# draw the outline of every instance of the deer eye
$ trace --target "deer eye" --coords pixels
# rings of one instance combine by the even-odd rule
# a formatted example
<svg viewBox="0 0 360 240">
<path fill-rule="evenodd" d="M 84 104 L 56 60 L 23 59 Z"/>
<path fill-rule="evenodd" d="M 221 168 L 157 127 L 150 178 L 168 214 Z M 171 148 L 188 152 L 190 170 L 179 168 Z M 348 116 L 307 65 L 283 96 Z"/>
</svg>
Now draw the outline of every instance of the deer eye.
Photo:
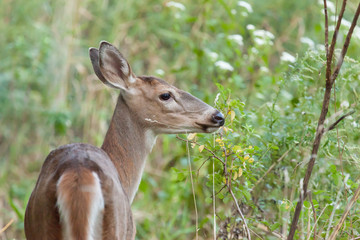
<svg viewBox="0 0 360 240">
<path fill-rule="evenodd" d="M 166 101 L 170 99 L 171 98 L 171 94 L 169 93 L 164 93 L 160 95 L 159 98 L 164 101 Z"/>
</svg>

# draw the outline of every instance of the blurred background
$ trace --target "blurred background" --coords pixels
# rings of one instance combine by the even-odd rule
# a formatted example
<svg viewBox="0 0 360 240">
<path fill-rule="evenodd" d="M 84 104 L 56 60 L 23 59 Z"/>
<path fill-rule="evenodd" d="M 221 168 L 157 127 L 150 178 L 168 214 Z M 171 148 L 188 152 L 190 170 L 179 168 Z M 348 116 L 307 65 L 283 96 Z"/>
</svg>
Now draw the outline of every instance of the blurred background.
<svg viewBox="0 0 360 240">
<path fill-rule="evenodd" d="M 275 235 L 263 233 L 273 231 L 286 235 L 293 205 L 296 201 L 298 183 L 303 176 L 321 106 L 324 82 L 324 19 L 322 1 L 305 0 L 299 1 L 277 0 L 230 0 L 168 1 L 146 0 L 139 1 L 87 0 L 60 1 L 30 0 L 25 1 L 1 0 L 0 5 L 0 142 L 0 229 L 13 219 L 12 225 L 1 235 L 0 239 L 24 239 L 23 227 L 24 211 L 44 159 L 51 150 L 61 145 L 73 142 L 83 142 L 101 146 L 105 134 L 114 109 L 118 92 L 103 85 L 94 75 L 88 55 L 88 47 L 98 47 L 100 40 L 106 40 L 117 46 L 127 58 L 136 74 L 157 76 L 188 91 L 212 105 L 219 90 L 216 83 L 231 91 L 231 97 L 242 102 L 244 106 L 233 130 L 246 135 L 247 145 L 257 146 L 258 155 L 250 168 L 252 176 L 243 180 L 250 197 L 238 196 L 244 210 L 256 199 L 257 212 L 248 216 L 251 227 L 263 239 L 279 239 Z M 317 190 L 316 208 L 329 218 L 319 219 L 325 237 L 331 214 L 335 220 L 340 215 L 360 176 L 359 124 L 360 64 L 360 30 L 356 28 L 343 69 L 336 84 L 329 115 L 339 111 L 347 112 L 350 108 L 358 110 L 324 139 L 312 181 L 312 188 Z M 143 179 L 133 205 L 133 210 L 137 227 L 137 239 L 193 239 L 195 235 L 195 215 L 185 144 L 174 136 L 161 136 L 148 160 Z M 207 184 L 210 168 L 195 176 L 195 187 L 197 201 L 200 239 L 213 239 L 212 187 Z M 233 217 L 232 202 L 217 198 L 218 213 L 216 233 L 221 229 L 226 232 L 222 239 L 242 239 L 234 233 L 239 218 Z M 350 24 L 358 1 L 352 0 L 348 4 L 339 37 L 339 49 Z M 357 205 L 342 236 L 344 240 L 359 233 L 355 230 L 360 228 Z M 254 191 L 249 191 L 272 164 L 296 143 L 295 148 Z M 340 3 L 328 1 L 330 30 L 334 30 L 335 14 L 339 11 Z M 308 216 L 312 215 L 306 209 L 297 237 L 305 240 Z M 201 158 L 198 151 L 192 150 L 192 157 Z M 193 163 L 196 170 L 203 162 L 198 160 Z M 244 134 L 241 126 L 248 126 Z"/>
</svg>

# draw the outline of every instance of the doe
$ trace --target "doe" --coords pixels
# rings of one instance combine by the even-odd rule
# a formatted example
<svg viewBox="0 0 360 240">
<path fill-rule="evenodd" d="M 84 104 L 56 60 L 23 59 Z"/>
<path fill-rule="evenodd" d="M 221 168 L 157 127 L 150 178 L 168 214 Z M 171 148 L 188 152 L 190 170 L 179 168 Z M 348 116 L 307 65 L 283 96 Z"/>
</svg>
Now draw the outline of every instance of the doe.
<svg viewBox="0 0 360 240">
<path fill-rule="evenodd" d="M 146 159 L 155 142 L 157 135 L 162 134 L 190 133 L 197 132 L 209 133 L 215 131 L 224 124 L 224 116 L 217 110 L 190 94 L 177 88 L 158 78 L 149 76 L 135 76 L 128 62 L 114 46 L 107 42 L 103 41 L 98 49 L 90 48 L 89 53 L 94 70 L 98 78 L 105 84 L 120 91 L 115 110 L 108 130 L 101 148 L 86 144 L 76 143 L 62 146 L 52 151 L 47 157 L 43 165 L 38 179 L 27 206 L 25 217 L 25 233 L 28 240 L 81 240 L 114 239 L 123 240 L 134 239 L 136 230 L 130 207 L 138 188 L 145 164 Z"/>
</svg>

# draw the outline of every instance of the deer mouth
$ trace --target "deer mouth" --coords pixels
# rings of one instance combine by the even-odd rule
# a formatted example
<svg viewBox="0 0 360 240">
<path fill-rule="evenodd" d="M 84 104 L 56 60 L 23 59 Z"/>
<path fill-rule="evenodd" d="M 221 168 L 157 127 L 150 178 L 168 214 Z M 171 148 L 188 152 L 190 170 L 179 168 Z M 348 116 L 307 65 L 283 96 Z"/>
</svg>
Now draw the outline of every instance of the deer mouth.
<svg viewBox="0 0 360 240">
<path fill-rule="evenodd" d="M 206 124 L 195 122 L 195 124 L 201 128 L 205 133 L 209 133 L 214 132 L 219 129 L 222 125 L 218 124 L 214 125 L 214 124 L 209 125 L 211 124 Z"/>
</svg>

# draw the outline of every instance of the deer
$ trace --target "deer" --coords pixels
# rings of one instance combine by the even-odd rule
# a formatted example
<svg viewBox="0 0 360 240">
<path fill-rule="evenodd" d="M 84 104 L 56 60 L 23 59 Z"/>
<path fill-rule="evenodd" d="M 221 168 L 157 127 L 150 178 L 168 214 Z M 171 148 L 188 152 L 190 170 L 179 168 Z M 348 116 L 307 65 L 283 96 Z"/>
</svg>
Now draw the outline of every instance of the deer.
<svg viewBox="0 0 360 240">
<path fill-rule="evenodd" d="M 158 135 L 163 134 L 210 133 L 214 132 L 224 125 L 225 120 L 222 113 L 189 93 L 173 86 L 159 78 L 151 76 L 136 76 L 128 62 L 116 47 L 105 41 L 101 41 L 99 48 L 89 48 L 89 54 L 95 75 L 106 85 L 120 91 L 115 109 L 101 148 L 89 144 L 75 143 L 64 145 L 50 152 L 43 164 L 37 181 L 26 208 L 24 225 L 26 238 L 30 240 L 92 240 L 99 239 L 124 240 L 135 239 L 136 229 L 131 209 L 131 205 L 137 192 L 144 169 L 146 160 L 154 145 Z"/>
</svg>

